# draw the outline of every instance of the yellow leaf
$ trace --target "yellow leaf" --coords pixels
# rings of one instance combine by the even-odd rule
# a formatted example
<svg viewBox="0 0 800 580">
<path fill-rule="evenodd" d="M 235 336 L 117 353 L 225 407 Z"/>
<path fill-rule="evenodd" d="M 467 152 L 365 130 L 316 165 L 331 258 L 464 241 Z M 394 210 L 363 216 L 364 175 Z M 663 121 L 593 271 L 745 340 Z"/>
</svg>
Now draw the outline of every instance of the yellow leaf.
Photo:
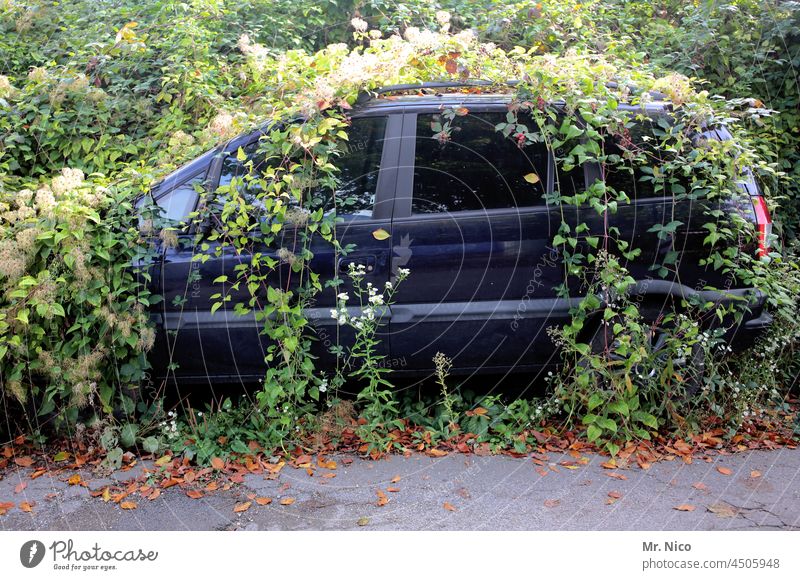
<svg viewBox="0 0 800 580">
<path fill-rule="evenodd" d="M 378 229 L 372 232 L 373 237 L 378 241 L 382 241 L 387 239 L 391 236 L 390 235 L 387 231 L 381 228 Z"/>
<path fill-rule="evenodd" d="M 170 462 L 172 458 L 171 456 L 167 455 L 164 456 L 155 461 L 155 465 L 159 467 L 163 466 Z"/>
<path fill-rule="evenodd" d="M 535 173 L 530 173 L 526 175 L 525 174 L 524 178 L 528 183 L 535 184 L 539 182 L 540 180 L 539 176 Z"/>
</svg>

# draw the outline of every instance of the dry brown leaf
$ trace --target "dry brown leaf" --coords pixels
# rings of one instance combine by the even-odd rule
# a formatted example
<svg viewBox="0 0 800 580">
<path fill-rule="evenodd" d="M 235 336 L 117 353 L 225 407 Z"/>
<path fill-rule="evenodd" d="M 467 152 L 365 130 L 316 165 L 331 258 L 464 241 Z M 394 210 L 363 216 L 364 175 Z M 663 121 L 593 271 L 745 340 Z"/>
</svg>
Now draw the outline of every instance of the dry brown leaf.
<svg viewBox="0 0 800 580">
<path fill-rule="evenodd" d="M 444 502 L 443 504 L 443 508 L 449 511 L 456 511 L 456 509 L 453 505 L 448 502 Z"/>
<path fill-rule="evenodd" d="M 761 472 L 757 470 L 752 470 L 750 474 L 750 477 L 755 479 L 761 477 Z"/>
<path fill-rule="evenodd" d="M 559 499 L 548 499 L 544 501 L 544 506 L 549 508 L 553 508 L 559 506 L 561 502 Z"/>
<path fill-rule="evenodd" d="M 15 458 L 14 463 L 19 466 L 22 467 L 29 467 L 33 464 L 33 460 L 30 456 L 27 456 L 23 457 Z"/>
<path fill-rule="evenodd" d="M 19 509 L 23 511 L 24 512 L 30 513 L 35 505 L 35 502 L 23 502 L 19 504 Z"/>
<path fill-rule="evenodd" d="M 390 482 L 393 483 L 397 483 L 402 480 L 400 475 L 396 475 L 396 476 L 392 478 Z"/>
<path fill-rule="evenodd" d="M 193 471 L 189 471 L 184 474 L 183 479 L 185 483 L 190 484 L 195 481 L 196 477 L 196 475 Z"/>
<path fill-rule="evenodd" d="M 263 506 L 268 505 L 272 502 L 272 498 L 264 497 L 259 497 L 255 499 L 255 500 L 258 505 Z"/>
<path fill-rule="evenodd" d="M 697 508 L 693 505 L 687 504 L 682 504 L 678 506 L 676 506 L 672 509 L 679 511 L 690 512 L 695 510 Z"/>
<path fill-rule="evenodd" d="M 623 497 L 621 493 L 617 491 L 611 491 L 607 493 L 609 497 L 615 499 L 620 499 Z"/>
<path fill-rule="evenodd" d="M 158 498 L 161 494 L 161 490 L 159 489 L 155 489 L 149 494 L 148 498 L 151 502 L 152 501 Z"/>
<path fill-rule="evenodd" d="M 728 468 L 724 467 L 717 467 L 717 471 L 722 474 L 728 476 L 732 475 L 732 470 Z"/>
<path fill-rule="evenodd" d="M 400 492 L 400 488 L 396 487 L 388 487 L 387 490 L 388 492 L 397 493 L 395 492 Z"/>
<path fill-rule="evenodd" d="M 627 480 L 627 476 L 621 473 L 614 471 L 613 472 L 609 472 L 605 473 L 606 476 L 619 480 Z"/>
<path fill-rule="evenodd" d="M 708 486 L 702 482 L 697 482 L 692 485 L 693 489 L 694 488 L 701 491 L 708 491 Z"/>
<path fill-rule="evenodd" d="M 239 513 L 247 511 L 251 506 L 253 502 L 247 501 L 249 502 L 237 503 L 235 506 L 233 510 L 235 513 Z"/>
<path fill-rule="evenodd" d="M 131 501 L 121 502 L 120 505 L 121 509 L 128 510 L 132 510 L 137 508 L 137 504 Z"/>
<path fill-rule="evenodd" d="M 20 482 L 14 489 L 14 493 L 17 494 L 21 493 L 27 486 L 27 482 Z"/>
<path fill-rule="evenodd" d="M 329 472 L 331 473 L 324 473 L 322 477 L 326 479 L 328 479 L 335 478 L 337 474 L 335 473 Z"/>
<path fill-rule="evenodd" d="M 281 499 L 279 503 L 282 505 L 291 505 L 295 502 L 295 498 L 291 497 L 288 497 Z"/>
<path fill-rule="evenodd" d="M 69 485 L 79 485 L 82 483 L 82 479 L 80 474 L 73 474 L 67 481 Z"/>
<path fill-rule="evenodd" d="M 213 457 L 210 462 L 212 467 L 217 470 L 223 470 L 225 466 L 224 461 L 221 459 L 217 457 Z"/>
<path fill-rule="evenodd" d="M 194 499 L 199 499 L 203 497 L 204 495 L 201 491 L 197 490 L 193 490 L 186 492 L 186 494 L 189 498 Z"/>
<path fill-rule="evenodd" d="M 734 517 L 738 514 L 738 510 L 734 508 L 734 507 L 724 503 L 720 503 L 707 506 L 707 510 L 712 513 L 716 514 L 720 518 L 730 518 Z"/>
<path fill-rule="evenodd" d="M 606 462 L 602 463 L 601 462 L 601 467 L 605 468 L 606 469 L 617 469 L 617 464 L 615 459 L 612 459 Z"/>
</svg>

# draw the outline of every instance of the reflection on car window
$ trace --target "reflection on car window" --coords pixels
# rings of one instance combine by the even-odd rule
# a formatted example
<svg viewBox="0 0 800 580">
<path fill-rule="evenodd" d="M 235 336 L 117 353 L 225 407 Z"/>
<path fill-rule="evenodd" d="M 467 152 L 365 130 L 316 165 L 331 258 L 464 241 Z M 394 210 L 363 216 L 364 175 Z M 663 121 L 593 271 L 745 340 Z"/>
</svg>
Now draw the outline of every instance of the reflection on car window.
<svg viewBox="0 0 800 580">
<path fill-rule="evenodd" d="M 652 169 L 670 161 L 675 156 L 659 147 L 660 139 L 653 131 L 658 128 L 656 124 L 668 122 L 667 118 L 655 119 L 648 118 L 631 126 L 620 133 L 606 138 L 604 153 L 609 157 L 604 169 L 605 185 L 617 192 L 624 192 L 631 200 L 658 197 L 667 197 L 691 192 L 691 179 L 677 171 L 673 171 L 670 175 L 655 176 Z"/>
<path fill-rule="evenodd" d="M 520 149 L 513 139 L 504 136 L 495 126 L 506 121 L 506 115 L 502 113 L 470 114 L 454 119 L 450 138 L 443 142 L 433 137 L 432 126 L 441 122 L 440 115 L 418 115 L 412 208 L 413 214 L 495 209 L 541 205 L 545 203 L 543 197 L 547 174 L 548 154 L 544 143 L 529 144 Z M 537 177 L 531 177 L 526 181 L 525 176 L 532 174 Z"/>
<path fill-rule="evenodd" d="M 371 217 L 373 209 L 386 125 L 386 116 L 355 118 L 347 130 L 348 140 L 342 143 L 344 153 L 333 162 L 341 171 L 337 174 L 339 187 L 334 191 L 320 186 L 312 189 L 306 209 L 313 211 L 321 207 L 327 212 L 333 211 L 335 198 L 337 215 L 348 218 Z M 236 152 L 230 152 L 223 161 L 219 183 L 220 187 L 229 186 L 233 181 L 239 193 L 251 204 L 259 207 L 258 194 L 263 191 L 259 179 L 265 167 L 264 153 L 259 149 L 259 142 L 255 141 L 243 147 L 244 161 L 240 161 Z M 224 204 L 226 200 L 217 198 L 218 203 Z"/>
<path fill-rule="evenodd" d="M 199 194 L 197 190 L 202 182 L 203 176 L 198 176 L 164 193 L 156 196 L 155 203 L 163 210 L 162 217 L 172 222 L 186 222 L 189 214 L 195 209 Z"/>
</svg>

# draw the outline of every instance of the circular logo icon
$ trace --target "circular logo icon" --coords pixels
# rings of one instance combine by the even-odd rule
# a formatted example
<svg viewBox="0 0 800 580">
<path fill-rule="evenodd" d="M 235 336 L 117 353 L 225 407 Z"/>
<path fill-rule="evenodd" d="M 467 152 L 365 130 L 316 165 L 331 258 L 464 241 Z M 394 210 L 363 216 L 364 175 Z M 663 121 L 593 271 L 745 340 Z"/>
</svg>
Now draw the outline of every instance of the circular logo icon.
<svg viewBox="0 0 800 580">
<path fill-rule="evenodd" d="M 23 544 L 20 550 L 20 560 L 23 566 L 27 568 L 33 568 L 40 564 L 45 555 L 45 547 L 43 543 L 37 540 L 30 540 Z"/>
</svg>

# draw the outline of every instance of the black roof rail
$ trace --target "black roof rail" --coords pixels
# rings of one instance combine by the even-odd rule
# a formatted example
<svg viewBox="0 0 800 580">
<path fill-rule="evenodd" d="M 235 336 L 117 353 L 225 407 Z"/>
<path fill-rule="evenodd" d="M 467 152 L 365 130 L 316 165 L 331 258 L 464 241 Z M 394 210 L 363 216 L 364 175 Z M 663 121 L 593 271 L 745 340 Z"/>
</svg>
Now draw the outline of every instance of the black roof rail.
<svg viewBox="0 0 800 580">
<path fill-rule="evenodd" d="M 513 80 L 502 82 L 494 82 L 486 80 L 474 79 L 475 80 L 455 81 L 431 81 L 419 83 L 414 83 L 391 85 L 367 91 L 359 97 L 358 102 L 362 102 L 379 95 L 393 92 L 430 89 L 466 88 L 473 87 L 499 86 L 503 85 L 508 86 L 514 86 L 520 82 Z"/>
<path fill-rule="evenodd" d="M 513 87 L 519 84 L 519 80 L 510 80 L 502 82 L 496 82 L 479 79 L 474 80 L 454 81 L 431 81 L 419 83 L 414 83 L 391 85 L 367 91 L 361 94 L 356 102 L 360 104 L 380 95 L 393 92 L 416 90 L 480 87 L 503 86 Z M 649 91 L 650 96 L 658 100 L 667 100 L 667 95 L 658 91 Z M 620 83 L 616 81 L 609 81 L 605 83 L 607 88 L 616 89 L 620 87 Z M 640 93 L 636 86 L 628 83 L 625 87 L 634 95 Z"/>
</svg>

